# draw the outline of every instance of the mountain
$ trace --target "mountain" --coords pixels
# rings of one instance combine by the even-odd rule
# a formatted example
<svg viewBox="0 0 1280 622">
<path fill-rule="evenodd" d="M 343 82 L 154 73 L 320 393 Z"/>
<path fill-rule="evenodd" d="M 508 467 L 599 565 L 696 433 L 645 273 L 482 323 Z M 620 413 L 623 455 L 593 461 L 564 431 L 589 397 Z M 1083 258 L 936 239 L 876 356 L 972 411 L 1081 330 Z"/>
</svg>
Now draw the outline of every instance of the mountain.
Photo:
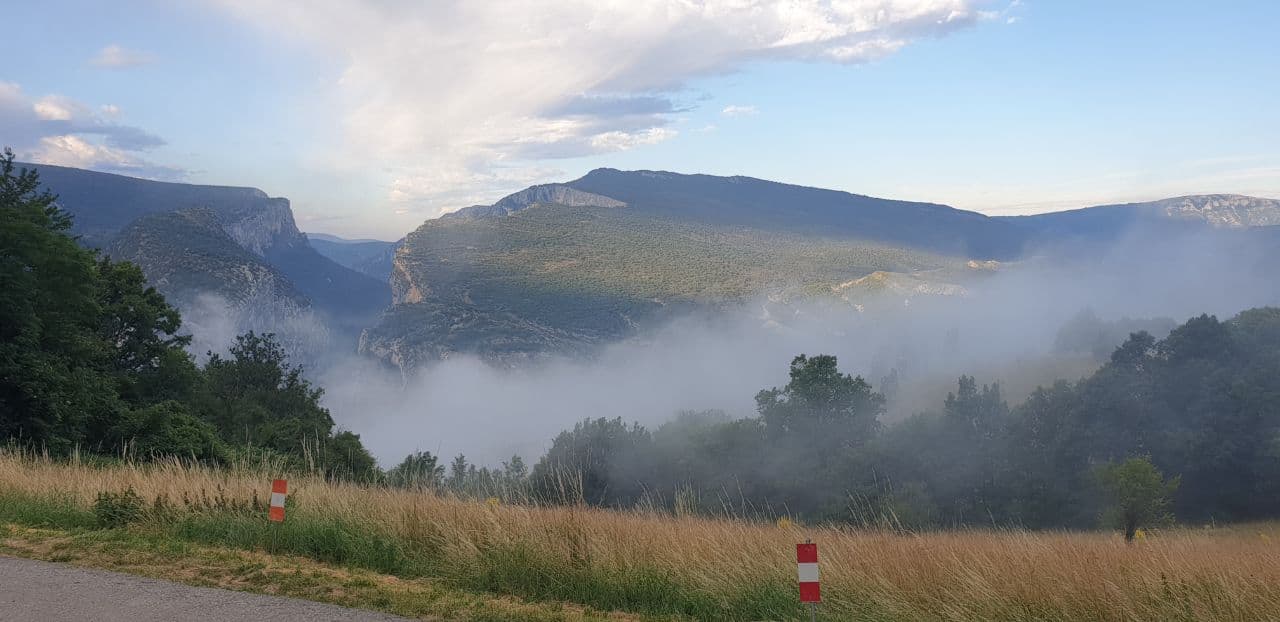
<svg viewBox="0 0 1280 622">
<path fill-rule="evenodd" d="M 998 217 L 998 220 L 1024 227 L 1040 242 L 1053 241 L 1060 242 L 1079 241 L 1088 242 L 1111 241 L 1142 228 L 1172 231 L 1186 231 L 1207 226 L 1220 229 L 1239 229 L 1275 225 L 1280 225 L 1280 200 L 1225 194 L 1183 196 L 1148 202 L 1096 206 L 1073 210 L 1027 216 Z"/>
<path fill-rule="evenodd" d="M 272 198 L 259 189 L 160 182 L 58 166 L 20 164 L 38 171 L 43 187 L 58 195 L 58 204 L 74 217 L 74 231 L 86 245 L 139 264 L 150 281 L 191 318 L 201 313 L 217 314 L 196 304 L 208 305 L 211 296 L 226 304 L 220 312 L 231 316 L 236 329 L 327 332 L 353 337 L 389 303 L 389 287 L 383 282 L 346 268 L 315 251 L 296 226 L 288 199 Z M 315 344 L 319 337 L 298 335 L 293 341 Z M 298 319 L 304 317 L 323 326 L 310 328 Z"/>
<path fill-rule="evenodd" d="M 988 261 L 1018 257 L 1028 234 L 1023 227 L 937 204 L 888 200 L 748 178 L 601 169 L 568 183 L 535 186 L 485 206 L 474 206 L 426 223 L 407 236 L 395 255 L 391 276 L 393 307 L 361 338 L 361 350 L 405 369 L 464 352 L 502 363 L 553 353 L 583 353 L 599 345 L 637 334 L 661 319 L 695 308 L 713 308 L 765 295 L 781 300 L 821 297 L 857 305 L 889 283 L 910 282 L 909 292 L 961 293 L 951 280 L 984 271 Z"/>
<path fill-rule="evenodd" d="M 400 242 L 389 242 L 377 240 L 352 240 L 320 233 L 305 233 L 311 246 L 319 253 L 339 264 L 385 283 L 390 276 L 395 249 Z"/>
</svg>

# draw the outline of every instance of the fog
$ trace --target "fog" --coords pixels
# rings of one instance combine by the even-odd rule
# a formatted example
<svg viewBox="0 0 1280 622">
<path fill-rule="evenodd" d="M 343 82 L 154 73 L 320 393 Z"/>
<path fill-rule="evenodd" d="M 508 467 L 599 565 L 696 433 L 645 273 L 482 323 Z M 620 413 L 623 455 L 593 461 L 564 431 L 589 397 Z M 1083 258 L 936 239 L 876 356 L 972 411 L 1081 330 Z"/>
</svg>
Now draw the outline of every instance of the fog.
<svg viewBox="0 0 1280 622">
<path fill-rule="evenodd" d="M 869 293 L 848 301 L 785 302 L 763 297 L 736 308 L 688 315 L 632 339 L 606 347 L 589 360 L 552 359 L 513 370 L 496 368 L 470 356 L 456 356 L 417 371 L 406 380 L 398 372 L 352 355 L 330 358 L 315 366 L 311 377 L 326 390 L 324 401 L 341 427 L 357 432 L 385 468 L 421 449 L 449 458 L 462 452 L 479 464 L 494 464 L 516 453 L 534 463 L 558 432 L 587 417 L 617 417 L 654 427 L 682 410 L 720 409 L 735 417 L 754 416 L 754 396 L 759 390 L 786 384 L 789 360 L 797 354 L 837 354 L 844 372 L 862 375 L 880 391 L 883 378 L 895 370 L 899 387 L 890 395 L 888 419 L 937 408 L 960 374 L 975 375 L 980 383 L 1000 381 L 1011 404 L 1018 402 L 1038 384 L 1080 379 L 1100 363 L 1091 356 L 1054 352 L 1055 338 L 1063 324 L 1086 308 L 1104 319 L 1164 317 L 1179 321 L 1207 312 L 1225 319 L 1246 308 L 1280 303 L 1280 288 L 1268 267 L 1275 265 L 1275 238 L 1224 232 L 1170 234 L 1166 231 L 1132 235 L 1109 247 L 1054 249 L 996 270 L 939 276 L 939 280 L 963 286 L 962 296 L 937 296 L 898 292 Z"/>
</svg>

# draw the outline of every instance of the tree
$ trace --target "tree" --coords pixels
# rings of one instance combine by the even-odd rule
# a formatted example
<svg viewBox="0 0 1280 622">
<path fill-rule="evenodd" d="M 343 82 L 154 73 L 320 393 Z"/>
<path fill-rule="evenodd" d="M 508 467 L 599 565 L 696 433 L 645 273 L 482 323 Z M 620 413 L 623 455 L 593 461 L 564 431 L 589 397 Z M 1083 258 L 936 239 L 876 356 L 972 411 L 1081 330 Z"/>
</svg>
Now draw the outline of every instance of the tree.
<svg viewBox="0 0 1280 622">
<path fill-rule="evenodd" d="M 333 478 L 364 480 L 375 479 L 378 475 L 376 461 L 363 445 L 358 435 L 348 431 L 340 431 L 322 444 L 322 461 L 326 476 Z"/>
<path fill-rule="evenodd" d="M 122 410 L 113 387 L 101 369 L 107 345 L 97 335 L 100 315 L 93 253 L 80 247 L 70 234 L 71 218 L 56 205 L 56 196 L 41 188 L 38 174 L 32 170 L 15 171 L 13 151 L 5 149 L 0 161 L 0 293 L 0 416 L 0 437 L 20 439 L 62 453 L 83 442 L 96 440 L 85 435 L 91 415 L 111 420 Z"/>
<path fill-rule="evenodd" d="M 1131 542 L 1139 528 L 1166 524 L 1174 520 L 1169 510 L 1171 499 L 1179 484 L 1178 478 L 1167 481 L 1146 456 L 1130 458 L 1122 462 L 1103 465 L 1098 471 L 1099 481 L 1111 504 L 1104 516 L 1104 522 L 1121 530 L 1127 542 Z"/>
<path fill-rule="evenodd" d="M 182 322 L 179 313 L 152 287 L 147 286 L 142 270 L 134 264 L 102 258 L 96 263 L 97 281 L 96 299 L 100 310 L 99 334 L 109 347 L 105 363 L 108 371 L 115 379 L 122 399 L 133 405 L 149 404 L 167 400 L 190 401 L 198 380 L 198 371 L 185 349 L 192 337 L 178 334 Z"/>
<path fill-rule="evenodd" d="M 437 490 L 443 485 L 445 470 L 444 466 L 440 464 L 438 458 L 430 452 L 420 451 L 408 455 L 400 464 L 388 471 L 387 478 L 392 485 L 409 488 L 423 488 Z"/>
<path fill-rule="evenodd" d="M 878 428 L 878 418 L 884 409 L 884 396 L 872 391 L 871 385 L 861 378 L 839 373 L 836 356 L 822 355 L 811 357 L 801 354 L 793 359 L 790 366 L 790 382 L 784 387 L 761 391 L 756 395 L 757 408 L 768 430 L 775 434 L 804 433 L 820 429 L 826 432 L 836 429 L 842 429 L 841 440 L 864 441 Z"/>
<path fill-rule="evenodd" d="M 173 456 L 211 462 L 219 462 L 225 459 L 226 451 L 214 428 L 207 423 L 191 415 L 183 404 L 172 400 L 139 409 L 126 411 L 107 432 L 108 438 L 112 445 L 127 448 L 131 456 L 139 458 Z"/>
<path fill-rule="evenodd" d="M 570 502 L 579 500 L 598 505 L 625 505 L 635 501 L 640 493 L 641 474 L 630 468 L 631 459 L 644 455 L 652 445 L 650 433 L 638 424 L 626 425 L 620 417 L 613 419 L 587 419 L 576 424 L 572 430 L 561 432 L 553 441 L 547 453 L 534 467 L 532 477 L 534 489 L 542 498 L 551 501 Z"/>
<path fill-rule="evenodd" d="M 272 334 L 259 334 L 252 332 L 236 337 L 236 343 L 230 349 L 230 359 L 212 353 L 206 366 L 207 392 L 204 414 L 219 430 L 227 442 L 258 446 L 301 456 L 307 443 L 329 439 L 335 424 L 328 410 L 319 404 L 324 390 L 313 386 L 303 376 L 303 368 L 290 365 L 283 348 Z"/>
</svg>

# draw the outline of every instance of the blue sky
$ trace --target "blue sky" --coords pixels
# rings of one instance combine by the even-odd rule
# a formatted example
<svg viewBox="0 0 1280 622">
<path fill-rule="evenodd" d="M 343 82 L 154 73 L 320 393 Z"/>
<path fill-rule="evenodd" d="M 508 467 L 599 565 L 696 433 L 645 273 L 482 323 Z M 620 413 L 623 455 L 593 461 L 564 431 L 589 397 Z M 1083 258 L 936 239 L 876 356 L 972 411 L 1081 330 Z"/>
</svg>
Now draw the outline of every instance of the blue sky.
<svg viewBox="0 0 1280 622">
<path fill-rule="evenodd" d="M 394 240 L 430 217 L 537 183 L 570 179 L 601 166 L 745 175 L 896 198 L 936 201 L 992 214 L 1024 213 L 1192 193 L 1231 192 L 1280 198 L 1280 3 L 909 0 L 666 2 L 433 2 L 334 0 L 97 3 L 54 0 L 6 7 L 11 61 L 0 70 L 0 140 L 28 159 L 163 179 L 257 187 L 290 199 L 303 229 Z"/>
</svg>

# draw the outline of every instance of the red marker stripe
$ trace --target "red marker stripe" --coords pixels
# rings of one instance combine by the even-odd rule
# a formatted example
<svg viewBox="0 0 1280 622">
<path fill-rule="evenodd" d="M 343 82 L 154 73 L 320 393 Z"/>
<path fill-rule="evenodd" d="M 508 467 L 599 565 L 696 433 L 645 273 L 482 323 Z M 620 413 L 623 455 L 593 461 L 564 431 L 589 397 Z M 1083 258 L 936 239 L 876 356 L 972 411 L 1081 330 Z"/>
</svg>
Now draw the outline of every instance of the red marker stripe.
<svg viewBox="0 0 1280 622">
<path fill-rule="evenodd" d="M 805 603 L 816 603 L 821 602 L 817 549 L 816 544 L 810 543 L 797 544 L 797 566 L 800 602 Z"/>
<path fill-rule="evenodd" d="M 277 522 L 283 522 L 285 514 L 284 510 L 285 500 L 287 493 L 287 481 L 283 479 L 274 479 L 272 485 L 272 492 L 270 497 L 269 520 Z"/>
</svg>

